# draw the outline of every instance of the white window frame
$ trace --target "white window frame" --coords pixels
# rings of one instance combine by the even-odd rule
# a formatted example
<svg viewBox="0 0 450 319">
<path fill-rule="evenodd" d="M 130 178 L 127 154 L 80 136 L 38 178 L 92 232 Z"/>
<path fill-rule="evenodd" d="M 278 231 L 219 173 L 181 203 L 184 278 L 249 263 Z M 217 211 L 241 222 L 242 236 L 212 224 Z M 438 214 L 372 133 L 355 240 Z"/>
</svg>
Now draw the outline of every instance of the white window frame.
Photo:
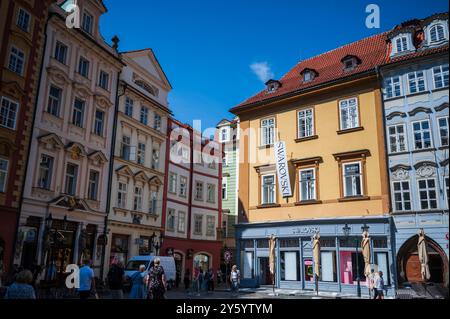
<svg viewBox="0 0 450 319">
<path fill-rule="evenodd" d="M 350 197 L 356 197 L 363 196 L 364 194 L 364 184 L 363 182 L 364 176 L 362 168 L 362 162 L 360 161 L 353 161 L 355 162 L 350 162 L 342 163 L 342 180 L 343 184 L 344 198 Z M 361 194 L 357 194 L 347 195 L 346 177 L 345 172 L 345 168 L 346 166 L 355 165 L 355 164 L 359 165 L 360 179 L 359 183 L 360 183 Z M 352 180 L 352 187 L 354 186 Z"/>
<path fill-rule="evenodd" d="M 51 84 L 50 83 L 48 94 L 48 98 L 46 112 L 54 116 L 59 117 L 62 103 L 63 90 L 59 87 L 55 85 Z M 60 91 L 60 96 L 58 97 L 52 96 L 51 93 L 52 88 L 54 88 Z M 55 115 L 52 111 L 52 110 L 55 106 L 54 103 L 57 103 L 57 111 Z M 51 108 L 50 106 L 51 103 Z"/>
<path fill-rule="evenodd" d="M 38 187 L 44 189 L 50 190 L 51 188 L 53 172 L 54 161 L 54 157 L 46 154 L 41 154 L 39 163 L 38 172 L 39 170 L 38 177 Z M 43 185 L 42 174 L 43 170 L 45 170 L 48 178 L 48 185 Z M 48 167 L 43 167 L 43 157 L 47 157 L 45 158 L 51 159 L 51 165 Z"/>
<path fill-rule="evenodd" d="M 99 200 L 100 178 L 100 172 L 96 170 L 89 170 L 89 174 L 88 191 L 88 199 L 97 201 Z M 94 184 L 95 190 L 95 197 L 94 199 L 91 195 L 91 188 Z M 97 179 L 98 180 L 94 181 L 91 179 L 91 173 L 96 173 Z"/>
<path fill-rule="evenodd" d="M 277 194 L 276 175 L 273 173 L 269 174 L 267 174 L 261 175 L 261 204 L 264 205 L 276 204 L 277 202 Z M 264 195 L 265 197 L 265 189 L 264 178 L 266 178 L 267 177 L 272 177 L 274 182 L 273 183 L 273 188 L 272 192 L 273 196 L 273 200 L 272 202 L 265 200 Z"/>
<path fill-rule="evenodd" d="M 80 56 L 79 59 L 78 70 L 78 74 L 86 78 L 90 78 L 89 77 L 90 61 L 89 60 L 82 56 Z"/>
<path fill-rule="evenodd" d="M 183 211 L 178 211 L 178 216 L 177 231 L 180 233 L 185 233 L 186 229 L 186 213 Z"/>
<path fill-rule="evenodd" d="M 210 237 L 214 237 L 215 235 L 216 224 L 216 220 L 215 216 L 207 215 L 206 218 L 206 236 Z M 212 228 L 210 227 L 212 224 Z"/>
<path fill-rule="evenodd" d="M 120 181 L 118 182 L 117 195 L 117 206 L 120 208 L 126 208 L 127 202 L 127 196 L 128 184 Z"/>
<path fill-rule="evenodd" d="M 185 198 L 187 197 L 187 180 L 188 180 L 186 176 L 180 176 L 180 183 L 179 192 L 179 196 Z"/>
<path fill-rule="evenodd" d="M 66 164 L 65 171 L 65 176 L 64 193 L 68 194 L 69 195 L 73 195 L 77 194 L 77 187 L 79 171 L 80 168 L 79 165 L 69 162 Z M 73 178 L 73 184 L 74 190 L 73 194 L 68 193 L 68 178 L 71 177 Z M 73 175 L 68 175 L 68 171 L 67 170 L 69 165 L 75 167 L 75 174 Z"/>
<path fill-rule="evenodd" d="M 392 76 L 385 80 L 385 98 L 388 99 L 395 98 L 399 97 L 403 95 L 402 78 L 401 76 Z M 396 94 L 397 90 L 395 89 L 398 87 L 399 91 L 399 94 Z M 398 79 L 398 86 L 396 81 L 394 81 Z M 389 93 L 389 89 L 391 93 L 390 95 Z"/>
<path fill-rule="evenodd" d="M 95 110 L 94 121 L 94 134 L 95 134 L 102 137 L 104 136 L 105 125 L 105 121 L 106 113 L 103 111 L 99 109 L 97 109 Z M 97 114 L 99 113 L 103 114 L 101 120 L 97 117 Z"/>
<path fill-rule="evenodd" d="M 94 21 L 94 16 L 87 11 L 85 10 L 84 9 L 82 19 L 82 23 L 81 28 L 87 33 L 91 35 L 93 35 Z M 86 17 L 90 19 L 90 21 L 89 25 L 86 25 L 87 21 Z"/>
<path fill-rule="evenodd" d="M 195 190 L 194 199 L 197 201 L 203 201 L 204 199 L 204 182 L 200 181 L 195 181 Z M 199 194 L 198 189 L 198 185 L 201 185 L 201 191 Z M 200 196 L 197 195 L 201 194 L 200 195 Z"/>
<path fill-rule="evenodd" d="M 203 235 L 203 215 L 198 214 L 194 214 L 194 224 L 193 231 L 194 235 L 201 236 Z M 197 231 L 197 226 L 200 226 L 200 231 Z M 198 223 L 199 222 L 201 223 Z"/>
<path fill-rule="evenodd" d="M 309 167 L 311 168 L 304 168 L 299 170 L 299 195 L 300 201 L 306 201 L 317 200 L 317 183 L 316 174 L 316 170 L 317 169 Z M 302 185 L 303 185 L 301 177 L 303 171 L 304 172 L 306 171 L 312 171 L 313 173 L 313 191 L 312 198 L 308 198 L 304 199 L 302 196 Z"/>
<path fill-rule="evenodd" d="M 148 125 L 148 122 L 149 108 L 143 105 L 142 104 L 140 111 L 140 123 L 145 124 L 143 125 Z"/>
<path fill-rule="evenodd" d="M 228 127 L 222 127 L 220 130 L 219 141 L 223 143 L 224 142 L 228 142 L 230 139 L 230 128 Z M 224 134 L 225 132 L 225 136 L 224 138 Z"/>
<path fill-rule="evenodd" d="M 397 36 L 399 37 L 395 38 L 395 47 L 396 53 L 401 53 L 409 50 L 409 40 L 407 35 L 403 35 L 401 36 Z M 400 42 L 400 51 L 399 48 L 399 40 Z"/>
<path fill-rule="evenodd" d="M 22 76 L 23 76 L 25 67 L 25 62 L 26 58 L 25 56 L 25 52 L 15 46 L 11 46 L 8 62 L 8 69 L 13 72 Z M 14 57 L 14 62 L 12 62 L 12 61 Z M 18 69 L 19 67 L 20 65 L 20 69 Z"/>
<path fill-rule="evenodd" d="M 19 8 L 17 15 L 17 19 L 16 24 L 21 30 L 28 32 L 30 31 L 31 21 L 31 16 L 29 12 L 22 8 Z M 26 26 L 23 25 L 24 21 L 26 21 L 26 17 L 28 18 Z M 21 18 L 21 13 L 23 14 L 22 19 Z"/>
<path fill-rule="evenodd" d="M 426 71 L 424 70 L 420 70 L 411 72 L 410 71 L 407 75 L 408 89 L 409 94 L 415 94 L 422 93 L 427 91 Z M 415 92 L 412 92 L 411 86 L 411 82 L 415 84 L 416 90 Z M 423 85 L 424 89 L 423 90 L 419 90 L 419 82 L 420 82 L 423 81 Z M 418 77 L 418 73 L 422 73 L 422 76 Z M 413 78 L 410 77 L 413 76 Z"/>
<path fill-rule="evenodd" d="M 412 210 L 413 200 L 412 202 L 411 184 L 409 180 L 401 180 L 397 181 L 392 181 L 391 186 L 392 188 L 393 210 L 397 212 L 408 211 Z M 397 202 L 395 195 L 400 193 L 401 197 L 401 198 L 400 202 L 402 206 L 401 210 L 397 209 Z M 405 193 L 409 193 L 409 201 L 408 201 L 404 199 L 404 195 Z M 395 190 L 395 186 L 393 186 L 397 183 L 401 184 L 400 185 L 400 190 Z M 408 190 L 403 189 L 403 183 L 407 183 L 408 185 Z M 409 202 L 410 209 L 409 210 L 405 209 L 405 203 L 406 203 Z"/>
<path fill-rule="evenodd" d="M 350 97 L 352 98 L 342 99 L 344 100 L 339 100 L 339 109 L 340 129 L 342 130 L 346 130 L 360 127 L 359 110 L 359 105 L 358 98 L 356 97 Z M 344 123 L 343 110 L 345 109 L 347 109 L 348 122 L 344 127 Z M 350 117 L 350 111 L 353 107 L 355 108 L 355 112 L 354 113 L 356 117 L 355 118 L 356 120 Z M 354 106 L 350 106 L 350 101 L 352 100 L 356 101 Z M 343 105 L 343 102 L 347 102 L 347 105 Z M 352 123 L 355 122 L 355 124 Z"/>
<path fill-rule="evenodd" d="M 167 214 L 166 226 L 167 230 L 171 232 L 175 231 L 176 221 L 176 210 L 172 208 L 169 208 Z"/>
<path fill-rule="evenodd" d="M 154 115 L 154 123 L 153 128 L 158 131 L 160 131 L 162 126 L 162 116 L 160 114 L 156 113 Z"/>
<path fill-rule="evenodd" d="M 222 177 L 222 185 L 221 192 L 222 200 L 227 200 L 228 198 L 228 178 L 226 177 Z"/>
<path fill-rule="evenodd" d="M 271 117 L 271 118 L 262 119 L 260 123 L 261 127 L 261 146 L 269 146 L 274 144 L 275 142 L 275 134 L 276 122 L 275 117 Z M 269 123 L 273 120 L 273 124 Z"/>
<path fill-rule="evenodd" d="M 8 128 L 14 130 L 16 129 L 17 120 L 17 116 L 19 112 L 20 106 L 18 102 L 4 96 L 0 99 L 1 104 L 0 105 L 0 112 L 5 112 L 6 116 L 3 120 L 4 123 L 0 122 L 0 126 Z M 13 126 L 9 126 L 8 123 L 12 112 L 14 113 L 13 124 Z M 15 105 L 15 110 L 12 110 L 10 106 Z M 7 107 L 4 107 L 4 101 L 8 102 L 7 103 Z"/>
<path fill-rule="evenodd" d="M 298 134 L 297 138 L 302 139 L 300 138 L 305 138 L 309 137 L 314 136 L 315 132 L 314 119 L 314 108 L 308 108 L 300 110 L 297 113 L 297 130 Z M 302 130 L 301 130 L 303 121 L 305 126 L 304 134 L 302 137 Z M 310 112 L 309 116 L 307 113 L 310 111 Z"/>
<path fill-rule="evenodd" d="M 215 203 L 216 201 L 216 191 L 215 184 L 207 183 L 207 202 L 210 203 Z"/>
<path fill-rule="evenodd" d="M 158 206 L 158 191 L 156 190 L 151 190 L 150 193 L 149 209 L 149 213 L 156 214 L 157 214 Z"/>
<path fill-rule="evenodd" d="M 389 125 L 387 128 L 388 143 L 389 153 L 393 154 L 408 151 L 407 132 L 405 123 L 401 123 L 397 124 Z M 404 146 L 404 150 L 400 150 L 400 145 L 399 139 L 402 135 L 403 136 Z M 391 136 L 395 137 L 395 143 L 396 149 L 397 150 L 393 151 L 391 141 Z M 404 127 L 403 128 L 403 133 L 399 133 L 397 128 L 400 126 Z M 390 133 L 390 129 L 394 127 L 395 129 L 395 134 L 393 135 Z"/>
<path fill-rule="evenodd" d="M 137 154 L 136 160 L 139 165 L 145 165 L 146 146 L 146 144 L 138 141 Z M 143 148 L 141 147 L 142 145 L 143 147 Z"/>
<path fill-rule="evenodd" d="M 71 124 L 78 127 L 83 128 L 84 126 L 84 115 L 86 107 L 86 101 L 78 98 L 75 98 L 73 103 L 72 114 L 72 119 Z M 82 102 L 82 106 L 81 110 L 77 108 L 76 107 L 76 103 L 77 101 Z M 80 121 L 79 126 L 76 122 L 76 115 L 80 115 Z"/>
<path fill-rule="evenodd" d="M 133 117 L 134 105 L 134 100 L 131 98 L 127 96 L 125 98 L 125 105 L 124 114 L 130 117 Z"/>
<path fill-rule="evenodd" d="M 54 58 L 59 62 L 65 65 L 66 65 L 67 61 L 67 57 L 69 49 L 67 45 L 60 41 L 56 41 L 55 47 L 55 51 Z M 61 49 L 64 49 L 64 53 L 62 57 L 61 56 Z M 61 57 L 61 61 L 60 59 Z"/>
<path fill-rule="evenodd" d="M 424 150 L 428 149 L 433 148 L 434 143 L 432 134 L 431 121 L 428 119 L 421 119 L 423 120 L 419 120 L 411 122 L 412 134 L 414 149 L 415 150 Z M 426 122 L 424 121 L 428 122 L 429 126 L 430 144 L 430 146 L 429 147 L 425 147 L 424 144 L 424 140 L 423 136 L 424 130 L 422 129 L 422 125 L 419 126 L 421 127 L 420 129 L 421 139 L 423 147 L 421 148 L 417 148 L 416 144 L 415 135 L 414 125 L 415 123 L 419 123 Z"/>
<path fill-rule="evenodd" d="M 134 187 L 133 210 L 136 211 L 142 212 L 143 204 L 142 206 L 143 200 L 143 187 L 138 185 L 135 185 Z"/>
<path fill-rule="evenodd" d="M 449 116 L 442 116 L 437 118 L 437 123 L 439 134 L 440 142 L 440 144 L 442 147 L 447 146 L 448 148 L 449 144 Z M 446 122 L 446 126 L 447 136 L 446 135 L 447 140 L 447 144 L 444 144 L 442 143 L 443 139 L 440 122 L 443 118 Z"/>
<path fill-rule="evenodd" d="M 169 190 L 168 188 L 169 193 L 176 194 L 176 190 L 177 186 L 178 177 L 176 173 L 170 172 L 169 175 Z"/>
<path fill-rule="evenodd" d="M 438 43 L 443 41 L 447 39 L 446 30 L 445 25 L 444 27 L 443 23 L 437 22 L 439 23 L 435 23 L 430 26 L 428 31 L 429 41 L 430 44 Z M 441 39 L 437 38 L 434 40 L 432 38 L 432 31 L 434 28 L 438 29 L 436 28 L 440 27 L 442 28 L 443 36 Z M 436 29 L 436 37 L 440 36 L 439 35 L 439 34 Z"/>
<path fill-rule="evenodd" d="M 449 64 L 446 64 L 442 65 L 436 66 L 432 68 L 433 76 L 433 83 L 434 89 L 439 89 L 444 88 L 449 86 Z M 437 83 L 436 78 L 438 75 L 440 79 L 439 80 L 442 85 L 443 86 L 438 86 Z M 447 84 L 445 84 L 445 75 L 447 78 Z M 439 69 L 439 73 L 434 72 L 436 71 L 434 70 Z M 446 66 L 447 70 L 445 72 L 444 69 Z"/>
<path fill-rule="evenodd" d="M 8 179 L 9 161 L 9 160 L 4 158 L 0 158 L 0 162 L 6 163 L 5 166 L 7 168 L 0 170 L 0 175 L 3 175 L 3 185 L 0 185 L 0 193 L 6 193 L 6 188 Z"/>
<path fill-rule="evenodd" d="M 422 210 L 428 210 L 437 209 L 439 208 L 438 187 L 437 179 L 433 177 L 429 177 L 427 178 L 423 178 L 417 179 L 417 185 L 418 199 L 419 209 Z M 420 196 L 420 191 L 425 191 L 427 195 L 427 200 L 426 198 L 428 208 L 422 208 L 422 200 Z M 434 208 L 430 208 L 431 200 L 433 200 L 434 199 L 430 199 L 429 192 L 431 191 L 434 190 L 436 196 L 434 200 L 436 203 L 436 207 Z M 435 185 L 434 189 L 428 187 L 428 181 L 430 180 L 434 180 L 434 185 Z M 420 183 L 421 181 L 425 181 L 426 185 L 426 189 L 421 189 L 420 187 Z"/>
<path fill-rule="evenodd" d="M 154 147 L 152 150 L 152 158 L 151 168 L 155 170 L 159 169 L 160 156 L 160 152 L 159 148 Z"/>
<path fill-rule="evenodd" d="M 99 77 L 98 86 L 107 91 L 109 91 L 109 87 L 110 75 L 109 73 L 103 70 L 100 70 Z"/>
</svg>

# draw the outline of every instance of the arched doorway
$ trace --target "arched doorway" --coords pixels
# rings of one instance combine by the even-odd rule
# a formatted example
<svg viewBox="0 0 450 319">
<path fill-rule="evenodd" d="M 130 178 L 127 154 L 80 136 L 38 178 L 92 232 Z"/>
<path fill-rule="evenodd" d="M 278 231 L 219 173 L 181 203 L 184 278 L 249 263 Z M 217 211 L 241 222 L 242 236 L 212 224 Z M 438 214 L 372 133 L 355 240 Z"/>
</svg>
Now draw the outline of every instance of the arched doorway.
<svg viewBox="0 0 450 319">
<path fill-rule="evenodd" d="M 211 257 L 208 255 L 204 253 L 199 253 L 195 255 L 193 261 L 193 265 L 195 268 L 197 267 L 201 268 L 204 272 L 211 268 Z"/>
<path fill-rule="evenodd" d="M 423 283 L 424 281 L 421 275 L 421 267 L 417 250 L 418 236 L 416 235 L 406 241 L 399 250 L 397 256 L 398 277 L 399 285 L 405 282 L 416 283 Z M 445 253 L 437 243 L 430 238 L 426 237 L 428 257 L 429 261 L 428 263 L 431 277 L 428 282 L 442 285 L 448 288 L 448 259 Z"/>
</svg>

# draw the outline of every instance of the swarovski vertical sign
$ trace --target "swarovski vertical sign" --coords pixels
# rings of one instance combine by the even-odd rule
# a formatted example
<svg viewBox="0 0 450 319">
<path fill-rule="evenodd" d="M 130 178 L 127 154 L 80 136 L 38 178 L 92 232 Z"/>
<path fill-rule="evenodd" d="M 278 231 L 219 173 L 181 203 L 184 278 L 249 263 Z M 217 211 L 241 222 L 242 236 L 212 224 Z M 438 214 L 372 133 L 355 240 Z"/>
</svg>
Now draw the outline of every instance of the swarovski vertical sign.
<svg viewBox="0 0 450 319">
<path fill-rule="evenodd" d="M 275 155 L 276 167 L 278 179 L 279 188 L 281 192 L 283 198 L 292 196 L 291 186 L 290 182 L 289 171 L 287 162 L 286 147 L 285 142 L 281 141 L 277 141 L 279 142 L 275 142 L 275 149 L 274 147 Z"/>
</svg>

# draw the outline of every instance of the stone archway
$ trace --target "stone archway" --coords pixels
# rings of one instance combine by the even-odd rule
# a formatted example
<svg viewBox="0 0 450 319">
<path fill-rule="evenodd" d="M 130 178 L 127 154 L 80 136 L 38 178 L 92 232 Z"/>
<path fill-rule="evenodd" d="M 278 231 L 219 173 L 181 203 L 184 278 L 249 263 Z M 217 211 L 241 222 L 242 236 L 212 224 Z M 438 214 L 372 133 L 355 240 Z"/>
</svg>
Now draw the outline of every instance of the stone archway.
<svg viewBox="0 0 450 319">
<path fill-rule="evenodd" d="M 424 282 L 420 273 L 420 264 L 417 251 L 418 234 L 410 238 L 402 245 L 397 254 L 398 283 L 401 284 L 405 282 L 418 283 Z M 448 287 L 449 276 L 448 272 L 449 270 L 448 259 L 445 253 L 439 245 L 433 240 L 427 236 L 426 237 L 428 254 L 429 256 L 429 266 L 431 275 L 430 282 Z"/>
</svg>

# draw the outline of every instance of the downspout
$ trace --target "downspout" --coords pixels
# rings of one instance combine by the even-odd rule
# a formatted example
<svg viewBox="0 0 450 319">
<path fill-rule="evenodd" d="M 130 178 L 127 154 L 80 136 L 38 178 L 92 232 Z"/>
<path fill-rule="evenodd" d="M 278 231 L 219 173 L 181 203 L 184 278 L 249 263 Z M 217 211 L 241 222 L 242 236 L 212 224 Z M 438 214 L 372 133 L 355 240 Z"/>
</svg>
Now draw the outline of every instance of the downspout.
<svg viewBox="0 0 450 319">
<path fill-rule="evenodd" d="M 122 94 L 119 94 L 120 77 L 122 72 L 121 69 L 117 74 L 116 93 L 116 97 L 114 113 L 113 127 L 111 147 L 110 156 L 110 163 L 108 181 L 107 199 L 106 210 L 106 214 L 104 224 L 104 229 L 103 236 L 107 239 L 108 229 L 108 219 L 110 208 L 111 202 L 111 198 L 112 180 L 114 168 L 114 158 L 116 142 L 117 128 L 118 115 L 119 107 L 119 98 L 124 95 L 127 86 L 124 82 L 124 88 Z M 105 245 L 103 247 L 103 252 L 101 262 L 100 277 L 103 281 L 105 259 L 107 243 L 105 241 Z"/>
<path fill-rule="evenodd" d="M 29 159 L 31 152 L 31 146 L 33 138 L 33 130 L 35 125 L 39 94 L 41 88 L 41 84 L 44 66 L 45 55 L 47 47 L 47 40 L 48 38 L 47 33 L 47 29 L 50 18 L 48 15 L 44 28 L 44 45 L 42 51 L 42 55 L 37 87 L 34 106 L 32 119 L 30 136 L 28 144 L 27 156 L 25 160 L 25 173 L 28 168 Z M 17 247 L 17 243 L 21 213 L 23 204 L 24 192 L 26 183 L 26 177 L 25 175 L 22 185 L 21 190 L 21 194 L 19 202 L 18 211 L 16 222 L 17 227 L 14 238 L 13 250 L 12 252 L 14 257 Z M 11 258 L 10 261 L 9 270 L 13 269 L 14 262 L 14 258 Z"/>
</svg>

